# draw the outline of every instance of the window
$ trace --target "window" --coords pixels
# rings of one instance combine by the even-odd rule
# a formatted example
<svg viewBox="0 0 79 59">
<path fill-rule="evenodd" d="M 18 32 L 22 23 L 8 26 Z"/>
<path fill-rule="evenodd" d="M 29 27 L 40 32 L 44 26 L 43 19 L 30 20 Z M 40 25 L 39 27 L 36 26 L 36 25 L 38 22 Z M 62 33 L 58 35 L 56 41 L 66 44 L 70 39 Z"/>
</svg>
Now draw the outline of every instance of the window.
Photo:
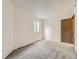
<svg viewBox="0 0 79 59">
<path fill-rule="evenodd" d="M 39 20 L 35 20 L 34 23 L 34 32 L 39 32 L 40 30 L 40 25 Z"/>
</svg>

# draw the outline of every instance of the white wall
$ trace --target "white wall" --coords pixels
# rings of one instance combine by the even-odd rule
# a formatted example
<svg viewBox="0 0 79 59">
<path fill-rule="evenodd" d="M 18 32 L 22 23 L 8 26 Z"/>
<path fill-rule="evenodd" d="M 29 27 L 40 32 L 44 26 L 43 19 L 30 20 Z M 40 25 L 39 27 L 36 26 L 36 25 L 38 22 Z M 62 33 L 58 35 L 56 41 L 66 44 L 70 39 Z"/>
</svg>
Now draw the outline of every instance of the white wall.
<svg viewBox="0 0 79 59">
<path fill-rule="evenodd" d="M 41 26 L 40 33 L 34 33 L 33 29 L 34 31 L 34 24 L 35 16 L 34 16 L 30 13 L 29 12 L 27 9 L 26 11 L 20 8 L 16 7 L 14 9 L 14 18 L 13 22 L 14 24 L 13 28 L 14 32 L 14 49 L 21 47 L 36 41 L 42 39 L 42 28 Z"/>
<path fill-rule="evenodd" d="M 13 51 L 13 50 L 21 47 L 31 43 L 39 40 L 42 39 L 42 34 L 43 36 L 42 29 L 43 31 L 42 26 L 42 21 L 40 21 L 41 25 L 40 28 L 41 26 L 40 31 L 39 33 L 35 33 L 33 32 L 34 28 L 33 29 L 34 24 L 33 23 L 35 19 L 35 16 L 34 16 L 27 11 L 28 10 L 25 11 L 20 8 L 17 7 L 13 5 L 10 1 L 11 0 L 3 0 L 3 17 L 2 22 L 3 20 L 2 24 L 3 22 L 2 26 L 3 24 L 3 29 L 2 27 L 3 31 L 2 30 L 3 34 L 2 32 L 3 38 L 3 59 L 7 56 L 9 56 L 7 55 Z"/>
<path fill-rule="evenodd" d="M 75 35 L 74 33 L 75 39 L 75 48 L 77 52 L 77 9 L 76 7 L 74 12 L 75 18 Z"/>
<path fill-rule="evenodd" d="M 44 24 L 45 28 L 44 31 L 45 29 L 45 39 L 50 40 L 57 41 L 55 42 L 60 42 L 61 38 L 61 19 L 60 21 L 58 17 L 50 17 L 46 19 L 45 20 L 45 26 Z"/>
<path fill-rule="evenodd" d="M 3 55 L 3 59 L 13 50 L 13 7 L 10 1 L 11 0 L 2 0 L 3 2 L 2 1 L 3 5 L 3 6 L 2 10 L 3 8 L 2 15 L 2 39 L 3 39 L 2 43 L 3 47 L 2 46 L 3 51 L 2 49 Z"/>
</svg>

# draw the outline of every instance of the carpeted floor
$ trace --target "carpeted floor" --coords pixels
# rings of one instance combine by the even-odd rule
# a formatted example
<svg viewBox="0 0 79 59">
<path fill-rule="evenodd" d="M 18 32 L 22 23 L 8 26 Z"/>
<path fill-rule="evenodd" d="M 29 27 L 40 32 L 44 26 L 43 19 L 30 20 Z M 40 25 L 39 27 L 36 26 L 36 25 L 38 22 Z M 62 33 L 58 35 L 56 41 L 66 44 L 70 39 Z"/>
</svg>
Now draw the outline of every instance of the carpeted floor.
<svg viewBox="0 0 79 59">
<path fill-rule="evenodd" d="M 76 59 L 76 54 L 75 50 L 72 45 L 64 43 L 60 43 L 46 40 L 42 40 L 42 41 L 34 43 L 35 44 L 30 44 L 30 45 L 20 48 L 12 52 L 6 59 Z"/>
</svg>

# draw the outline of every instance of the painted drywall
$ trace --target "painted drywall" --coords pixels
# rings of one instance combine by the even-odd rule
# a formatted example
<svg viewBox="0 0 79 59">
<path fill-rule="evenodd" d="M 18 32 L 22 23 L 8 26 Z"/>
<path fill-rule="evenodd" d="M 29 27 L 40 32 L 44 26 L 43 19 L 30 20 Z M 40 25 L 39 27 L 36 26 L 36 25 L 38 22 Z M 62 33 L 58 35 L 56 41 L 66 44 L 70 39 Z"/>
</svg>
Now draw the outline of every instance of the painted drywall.
<svg viewBox="0 0 79 59">
<path fill-rule="evenodd" d="M 13 50 L 21 47 L 34 42 L 42 39 L 43 35 L 43 29 L 42 24 L 43 24 L 41 19 L 40 22 L 40 32 L 36 33 L 34 33 L 33 29 L 34 31 L 34 21 L 36 18 L 36 17 L 32 15 L 32 14 L 27 11 L 25 11 L 22 9 L 15 6 L 11 3 L 11 0 L 3 0 L 3 25 L 2 23 L 3 27 L 3 35 L 2 33 L 3 37 L 3 59 L 7 56 L 9 56 L 7 55 L 13 51 Z"/>
<path fill-rule="evenodd" d="M 74 33 L 75 31 L 74 35 L 75 43 L 74 41 L 75 45 L 76 52 L 77 50 L 77 8 L 74 9 L 75 21 L 75 28 Z"/>
<path fill-rule="evenodd" d="M 14 42 L 13 46 L 14 44 L 14 49 L 24 46 L 31 43 L 42 39 L 42 29 L 41 25 L 40 28 L 41 26 L 40 31 L 39 33 L 35 33 L 34 30 L 34 20 L 37 18 L 30 13 L 29 12 L 27 9 L 26 11 L 18 7 L 15 7 L 14 10 L 14 18 L 13 22 L 14 26 L 13 25 L 14 35 Z M 40 20 L 40 24 L 42 23 Z"/>
<path fill-rule="evenodd" d="M 61 40 L 61 22 L 58 17 L 50 17 L 46 19 L 45 18 L 44 27 L 45 25 L 44 32 L 45 36 L 43 37 L 47 40 L 52 40 L 58 42 L 62 41 Z"/>
<path fill-rule="evenodd" d="M 3 12 L 2 10 L 2 46 L 3 44 L 2 49 L 2 58 L 4 59 L 13 49 L 13 6 L 10 1 L 11 0 L 2 0 L 3 5 L 2 3 L 3 6 L 2 7 Z"/>
</svg>

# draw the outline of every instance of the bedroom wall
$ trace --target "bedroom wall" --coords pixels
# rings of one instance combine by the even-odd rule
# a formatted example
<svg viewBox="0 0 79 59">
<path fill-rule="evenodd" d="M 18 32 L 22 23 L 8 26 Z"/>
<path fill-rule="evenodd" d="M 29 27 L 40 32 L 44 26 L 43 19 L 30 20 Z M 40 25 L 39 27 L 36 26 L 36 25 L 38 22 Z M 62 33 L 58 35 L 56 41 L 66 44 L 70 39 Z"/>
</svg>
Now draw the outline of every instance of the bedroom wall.
<svg viewBox="0 0 79 59">
<path fill-rule="evenodd" d="M 45 29 L 43 30 L 45 30 L 44 34 L 46 35 L 44 36 L 46 40 L 52 40 L 58 42 L 62 41 L 61 40 L 61 20 L 58 20 L 61 18 L 55 17 L 50 17 L 46 19 L 45 20 Z"/>
<path fill-rule="evenodd" d="M 33 23 L 36 18 L 34 17 L 36 16 L 34 16 L 27 11 L 24 11 L 23 9 L 16 7 L 12 4 L 11 0 L 3 0 L 2 4 L 3 2 L 3 12 L 2 17 L 3 15 L 2 19 L 3 17 L 2 22 L 2 28 L 3 26 L 2 31 L 3 29 L 2 33 L 3 43 L 2 42 L 3 48 L 2 46 L 3 56 L 2 55 L 3 59 L 5 59 L 6 56 L 9 56 L 7 55 L 13 51 L 13 50 L 26 45 L 34 42 L 42 39 L 43 33 L 42 34 L 43 29 L 42 26 L 42 22 L 40 19 L 40 25 L 41 23 L 40 28 L 40 32 L 38 33 L 34 33 L 33 30 L 34 30 L 33 26 L 34 24 Z"/>
<path fill-rule="evenodd" d="M 2 0 L 2 6 L 3 4 L 2 9 L 2 46 L 3 44 L 2 49 L 2 58 L 4 59 L 13 49 L 13 6 L 11 2 L 9 1 L 11 0 Z"/>
<path fill-rule="evenodd" d="M 77 9 L 76 7 L 74 12 L 75 16 L 75 35 L 74 33 L 75 39 L 75 48 L 77 52 Z"/>
<path fill-rule="evenodd" d="M 42 27 L 41 25 L 40 32 L 38 33 L 34 33 L 33 29 L 34 31 L 34 20 L 36 19 L 35 16 L 34 16 L 27 10 L 23 10 L 22 8 L 16 7 L 14 9 L 14 19 L 13 24 L 14 24 L 13 28 L 14 32 L 14 49 L 24 46 L 31 43 L 42 39 Z M 42 22 L 41 21 L 41 23 L 42 23 Z"/>
</svg>

